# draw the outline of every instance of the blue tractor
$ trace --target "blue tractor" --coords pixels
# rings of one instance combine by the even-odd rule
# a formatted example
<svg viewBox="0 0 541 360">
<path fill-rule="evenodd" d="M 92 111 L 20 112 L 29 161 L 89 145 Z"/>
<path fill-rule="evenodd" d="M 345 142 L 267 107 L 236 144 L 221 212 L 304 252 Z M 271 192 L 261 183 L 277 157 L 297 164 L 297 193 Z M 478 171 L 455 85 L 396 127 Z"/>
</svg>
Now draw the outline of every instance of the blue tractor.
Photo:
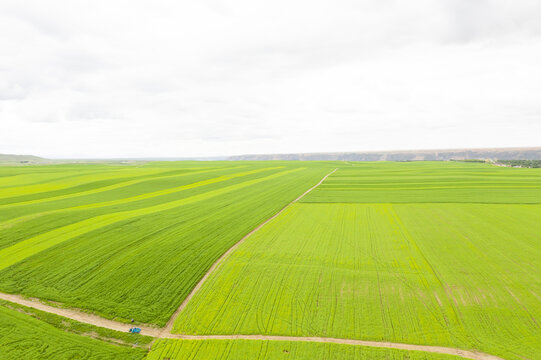
<svg viewBox="0 0 541 360">
<path fill-rule="evenodd" d="M 135 328 L 130 328 L 129 331 L 129 333 L 139 334 L 141 332 L 141 328 L 139 328 L 133 327 Z"/>
</svg>

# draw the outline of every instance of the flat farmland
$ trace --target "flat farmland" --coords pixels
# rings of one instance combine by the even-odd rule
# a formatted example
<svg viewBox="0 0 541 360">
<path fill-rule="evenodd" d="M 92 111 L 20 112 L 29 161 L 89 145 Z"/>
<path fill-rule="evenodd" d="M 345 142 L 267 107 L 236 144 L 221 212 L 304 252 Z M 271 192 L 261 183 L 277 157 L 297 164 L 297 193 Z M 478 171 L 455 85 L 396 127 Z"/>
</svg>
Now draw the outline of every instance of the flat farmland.
<svg viewBox="0 0 541 360">
<path fill-rule="evenodd" d="M 193 359 L 314 359 L 449 360 L 458 358 L 528 360 L 541 358 L 541 171 L 537 169 L 512 169 L 477 163 L 442 162 L 378 163 L 269 161 L 209 162 L 156 162 L 129 164 L 78 164 L 0 167 L 0 298 L 0 359 L 60 358 Z M 127 334 L 132 318 L 146 336 Z"/>
<path fill-rule="evenodd" d="M 281 167 L 272 167 L 233 172 L 237 168 L 218 170 L 197 171 L 182 175 L 168 176 L 165 182 L 162 177 L 145 181 L 141 184 L 103 193 L 98 195 L 87 196 L 86 192 L 80 196 L 70 195 L 68 200 L 62 195 L 62 201 L 58 201 L 56 196 L 44 198 L 27 202 L 17 202 L 0 207 L 3 216 L 0 225 L 5 235 L 1 244 L 2 247 L 10 246 L 22 240 L 31 238 L 35 234 L 43 234 L 50 230 L 59 229 L 66 225 L 72 224 L 78 221 L 95 218 L 94 222 L 101 222 L 105 214 L 120 213 L 124 215 L 114 217 L 118 220 L 159 211 L 178 205 L 180 199 L 189 198 L 194 199 L 192 195 L 199 195 L 197 199 L 201 199 L 201 195 L 211 190 L 218 190 L 221 186 L 237 184 L 246 180 L 252 180 L 247 184 L 252 184 L 265 173 L 271 175 L 270 179 L 280 175 L 271 173 L 278 171 Z M 225 192 L 235 188 L 228 187 Z"/>
<path fill-rule="evenodd" d="M 541 206 L 533 204 L 512 204 L 513 198 L 505 198 L 506 204 L 465 203 L 462 197 L 458 203 L 403 203 L 401 198 L 395 203 L 334 203 L 335 195 L 323 197 L 325 183 L 241 245 L 199 291 L 176 321 L 174 331 L 189 334 L 257 334 L 351 338 L 415 344 L 438 345 L 477 350 L 511 359 L 535 359 L 541 357 L 541 282 L 539 265 L 541 261 Z M 383 164 L 388 170 L 407 169 L 403 164 Z M 342 178 L 341 169 L 328 178 L 329 182 Z M 318 190 L 321 203 L 310 203 Z M 528 171 L 526 178 L 539 176 L 539 172 Z M 457 168 L 471 169 L 471 164 L 458 164 Z M 515 169 L 501 169 L 511 177 Z M 403 187 L 404 180 L 397 175 L 396 181 Z M 364 176 L 363 170 L 355 169 L 357 176 Z M 435 172 L 445 172 L 432 164 Z"/>
<path fill-rule="evenodd" d="M 85 188 L 79 197 L 76 192 L 41 191 L 30 199 L 18 196 L 5 204 L 3 210 L 11 215 L 0 220 L 3 224 L 0 257 L 0 290 L 53 301 L 94 312 L 105 317 L 163 325 L 204 273 L 218 257 L 249 231 L 276 212 L 322 178 L 329 169 L 323 167 L 265 163 L 237 163 L 215 172 L 216 166 L 205 163 L 206 167 L 184 169 L 172 167 L 142 167 L 144 181 L 135 183 L 125 177 L 119 177 L 114 184 L 101 184 L 106 187 L 117 186 L 113 189 Z M 155 181 L 147 176 L 149 172 L 156 175 Z M 129 182 L 128 186 L 119 186 L 119 182 Z M 63 178 L 70 186 L 72 181 Z M 102 171 L 123 172 L 106 169 Z"/>
<path fill-rule="evenodd" d="M 541 188 L 540 173 L 538 169 L 519 168 L 515 169 L 504 168 L 481 163 L 441 162 L 364 162 L 351 164 L 343 167 L 323 184 L 301 201 L 306 202 L 377 203 L 532 203 L 541 203 Z"/>
</svg>

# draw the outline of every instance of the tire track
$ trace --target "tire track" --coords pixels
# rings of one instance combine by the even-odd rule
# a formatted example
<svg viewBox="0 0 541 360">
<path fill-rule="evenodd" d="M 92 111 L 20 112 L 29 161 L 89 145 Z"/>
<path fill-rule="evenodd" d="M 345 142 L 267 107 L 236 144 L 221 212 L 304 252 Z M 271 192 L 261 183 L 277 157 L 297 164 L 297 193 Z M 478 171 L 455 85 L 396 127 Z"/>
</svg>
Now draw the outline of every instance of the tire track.
<svg viewBox="0 0 541 360">
<path fill-rule="evenodd" d="M 234 251 L 248 238 L 267 224 L 276 218 L 292 205 L 297 202 L 314 189 L 316 188 L 332 174 L 338 170 L 337 168 L 325 176 L 315 185 L 288 204 L 278 212 L 259 225 L 257 227 L 247 234 L 221 256 L 211 267 L 192 290 L 172 316 L 163 330 L 166 334 L 171 332 L 175 321 L 178 316 L 184 309 L 193 297 L 200 289 L 209 276 L 217 270 L 220 266 L 230 255 Z"/>
</svg>

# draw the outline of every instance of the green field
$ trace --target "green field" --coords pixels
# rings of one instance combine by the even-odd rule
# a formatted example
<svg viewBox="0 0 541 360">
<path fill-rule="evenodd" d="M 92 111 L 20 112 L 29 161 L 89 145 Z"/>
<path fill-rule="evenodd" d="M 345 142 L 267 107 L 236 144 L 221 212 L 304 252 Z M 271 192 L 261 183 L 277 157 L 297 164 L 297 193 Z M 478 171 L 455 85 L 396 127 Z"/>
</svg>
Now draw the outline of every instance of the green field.
<svg viewBox="0 0 541 360">
<path fill-rule="evenodd" d="M 323 167 L 268 163 L 235 163 L 230 166 L 207 164 L 194 169 L 194 164 L 180 164 L 140 167 L 145 181 L 135 183 L 121 175 L 122 169 L 104 167 L 95 175 L 104 178 L 109 175 L 115 179 L 100 185 L 66 187 L 60 195 L 58 190 L 38 192 L 31 198 L 18 196 L 0 208 L 7 216 L 3 217 L 2 241 L 3 247 L 0 251 L 0 291 L 21 294 L 61 302 L 66 305 L 89 310 L 106 317 L 164 325 L 189 291 L 217 258 L 243 236 L 322 178 L 329 168 Z M 51 171 L 65 170 L 71 175 L 75 166 L 60 166 L 60 170 L 46 167 Z M 74 185 L 70 176 L 52 181 Z M 137 170 L 127 167 L 126 172 L 131 173 Z M 155 173 L 154 177 L 147 177 L 149 172 Z M 174 172 L 184 176 L 170 176 Z"/>
<path fill-rule="evenodd" d="M 480 351 L 507 359 L 532 360 L 541 358 L 541 169 L 502 168 L 480 163 L 439 162 L 379 163 L 327 162 L 185 162 L 134 164 L 74 164 L 0 167 L 0 291 L 38 298 L 58 306 L 72 307 L 119 321 L 164 326 L 182 302 L 219 257 L 244 236 L 337 168 L 321 185 L 248 238 L 214 271 L 175 321 L 173 332 L 182 334 L 314 336 L 440 346 Z M 81 358 L 220 359 L 456 359 L 451 356 L 412 351 L 370 348 L 361 346 L 300 342 L 249 340 L 158 340 L 147 355 L 146 347 L 132 348 L 117 344 L 131 339 L 50 317 L 10 308 L 0 301 L 0 359 L 62 358 L 54 352 L 81 351 Z"/>
<path fill-rule="evenodd" d="M 106 359 L 114 360 L 119 359 L 142 359 L 146 353 L 145 349 L 116 345 L 93 339 L 87 336 L 79 336 L 59 329 L 47 323 L 15 310 L 0 306 L 0 359 L 12 360 L 31 359 L 46 359 L 57 360 L 80 359 L 93 359 L 97 360 Z"/>
<path fill-rule="evenodd" d="M 364 166 L 337 171 L 319 188 L 244 243 L 206 284 L 177 320 L 175 330 L 183 333 L 206 334 L 259 334 L 339 337 L 438 345 L 479 350 L 489 353 L 518 359 L 522 356 L 533 359 L 541 357 L 540 298 L 541 294 L 540 263 L 541 205 L 510 204 L 523 199 L 505 198 L 506 204 L 479 204 L 461 197 L 457 203 L 430 203 L 434 195 L 431 189 L 415 190 L 420 203 L 402 203 L 414 177 L 407 174 L 408 164 L 365 165 L 379 170 L 399 189 L 395 204 L 388 202 L 391 195 L 373 193 L 367 204 L 353 204 L 359 194 L 353 193 L 346 203 L 336 202 L 335 192 L 326 192 L 327 182 L 333 184 L 347 178 L 354 184 L 376 175 L 376 169 L 367 175 Z M 423 167 L 430 183 L 433 177 L 457 177 L 461 168 L 465 179 L 470 178 L 472 172 L 485 172 L 485 165 L 469 164 L 450 164 L 447 175 L 445 166 L 424 163 L 410 165 L 416 173 Z M 540 179 L 541 172 L 532 170 L 524 177 Z M 455 196 L 457 189 L 449 185 L 445 196 Z M 509 169 L 497 169 L 508 173 L 500 178 L 512 178 L 515 173 Z M 419 172 L 414 182 L 422 182 L 423 178 Z M 341 198 L 346 198 L 350 192 L 342 190 Z M 490 184 L 498 182 L 492 178 L 483 183 Z M 499 189 L 494 197 L 503 196 Z"/>
<path fill-rule="evenodd" d="M 149 360 L 161 360 L 165 359 L 178 360 L 212 359 L 229 360 L 272 360 L 276 359 L 327 360 L 347 360 L 351 359 L 364 360 L 457 360 L 462 358 L 454 356 L 414 351 L 374 348 L 337 344 L 329 344 L 302 342 L 268 341 L 240 340 L 232 340 L 228 341 L 222 340 L 160 340 L 153 347 L 147 358 Z"/>
<path fill-rule="evenodd" d="M 198 334 L 262 334 L 351 338 L 479 349 L 485 352 L 503 355 L 522 354 L 534 358 L 541 355 L 541 335 L 537 322 L 541 314 L 538 297 L 541 292 L 539 238 L 541 231 L 541 207 L 517 205 L 437 204 L 297 204 L 242 245 L 200 291 L 177 320 L 175 331 Z"/>
<path fill-rule="evenodd" d="M 541 188 L 540 173 L 538 169 L 509 169 L 481 163 L 438 162 L 370 163 L 352 163 L 335 174 L 303 200 L 303 202 L 373 203 L 519 203 L 530 204 L 541 203 Z"/>
</svg>

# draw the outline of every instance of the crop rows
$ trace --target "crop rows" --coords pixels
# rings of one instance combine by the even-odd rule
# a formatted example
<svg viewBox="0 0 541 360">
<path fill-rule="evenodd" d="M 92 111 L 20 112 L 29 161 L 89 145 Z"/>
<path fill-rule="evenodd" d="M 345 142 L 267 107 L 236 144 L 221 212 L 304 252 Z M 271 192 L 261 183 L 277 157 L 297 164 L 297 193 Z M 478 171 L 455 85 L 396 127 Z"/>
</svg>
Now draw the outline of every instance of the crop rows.
<svg viewBox="0 0 541 360">
<path fill-rule="evenodd" d="M 538 265 L 541 261 L 539 238 L 541 231 L 541 206 L 533 205 L 430 204 L 297 204 L 243 244 L 208 281 L 176 321 L 175 331 L 182 333 L 207 334 L 261 334 L 349 338 L 474 349 L 512 359 L 541 357 L 541 340 L 539 295 L 541 290 Z"/>
<path fill-rule="evenodd" d="M 165 180 L 148 181 L 135 187 L 126 188 L 104 193 L 100 197 L 92 196 L 84 196 L 62 201 L 53 201 L 49 203 L 28 206 L 24 205 L 6 205 L 4 208 L 0 207 L 2 215 L 0 222 L 0 230 L 3 235 L 0 241 L 0 250 L 37 235 L 42 235 L 52 230 L 56 230 L 71 224 L 98 216 L 144 208 L 161 204 L 199 194 L 224 184 L 228 184 L 251 178 L 244 172 L 236 172 L 227 176 L 234 176 L 237 178 L 225 179 L 223 174 L 218 174 L 212 172 L 206 173 L 197 172 L 193 175 L 176 177 Z M 215 180 L 214 184 L 207 184 L 211 180 Z M 257 177 L 257 173 L 250 176 Z"/>
<path fill-rule="evenodd" d="M 4 224 L 2 242 L 4 246 L 0 251 L 0 291 L 15 293 L 61 302 L 66 305 L 89 310 L 106 317 L 124 320 L 134 319 L 141 322 L 163 325 L 204 273 L 218 257 L 253 228 L 276 212 L 320 179 L 329 169 L 318 167 L 271 163 L 264 164 L 236 163 L 225 169 L 209 171 L 208 167 L 218 167 L 209 163 L 206 168 L 192 169 L 194 176 L 171 176 L 171 172 L 182 170 L 173 168 L 161 169 L 156 179 L 102 191 L 85 192 L 82 196 L 68 196 L 43 192 L 41 199 L 53 200 L 19 205 L 12 205 L 28 199 L 16 198 L 17 202 L 6 204 L 5 212 L 20 211 L 15 217 L 0 222 Z"/>
<path fill-rule="evenodd" d="M 104 317 L 163 326 L 213 263 L 242 237 L 316 183 L 334 168 L 339 167 L 323 184 L 248 238 L 213 272 L 174 323 L 175 333 L 310 336 L 382 341 L 477 350 L 512 360 L 541 359 L 541 246 L 541 172 L 537 169 L 506 169 L 483 164 L 447 162 L 380 163 L 284 162 L 158 162 L 134 166 L 106 164 L 0 167 L 0 291 L 36 297 L 93 312 Z M 145 352 L 76 335 L 102 336 L 108 332 L 21 308 L 7 308 L 0 302 L 0 359 L 56 358 L 112 358 L 141 359 Z M 147 359 L 373 359 L 450 360 L 456 357 L 420 352 L 323 343 L 252 340 L 158 340 L 147 355 Z M 125 341 L 127 333 L 111 337 Z"/>
<path fill-rule="evenodd" d="M 497 167 L 488 164 L 444 162 L 384 163 L 359 163 L 352 166 L 342 168 L 308 196 L 302 202 L 383 203 L 534 203 L 541 203 L 541 187 L 539 169 L 512 169 Z"/>
<path fill-rule="evenodd" d="M 131 210 L 109 212 L 98 216 L 93 216 L 88 218 L 83 221 L 73 222 L 68 225 L 62 227 L 58 227 L 51 231 L 43 233 L 12 245 L 7 248 L 0 251 L 0 269 L 7 267 L 27 257 L 42 251 L 59 243 L 101 227 L 125 220 L 130 219 L 171 209 L 184 205 L 208 199 L 218 196 L 222 194 L 278 177 L 301 169 L 294 169 L 288 171 L 280 172 L 267 176 L 222 188 L 204 192 L 196 195 L 185 198 L 150 206 L 141 207 Z M 213 184 L 238 177 L 242 177 L 258 171 L 251 171 L 204 181 L 182 186 L 164 191 L 158 191 L 159 195 L 151 194 L 147 194 L 136 196 L 137 200 L 160 195 L 164 195 L 184 190 L 198 188 L 206 185 Z M 82 209 L 101 208 L 103 204 L 94 204 L 77 207 Z M 111 201 L 107 202 L 107 206 L 113 201 L 114 205 L 127 202 L 126 198 L 123 200 Z"/>
</svg>

